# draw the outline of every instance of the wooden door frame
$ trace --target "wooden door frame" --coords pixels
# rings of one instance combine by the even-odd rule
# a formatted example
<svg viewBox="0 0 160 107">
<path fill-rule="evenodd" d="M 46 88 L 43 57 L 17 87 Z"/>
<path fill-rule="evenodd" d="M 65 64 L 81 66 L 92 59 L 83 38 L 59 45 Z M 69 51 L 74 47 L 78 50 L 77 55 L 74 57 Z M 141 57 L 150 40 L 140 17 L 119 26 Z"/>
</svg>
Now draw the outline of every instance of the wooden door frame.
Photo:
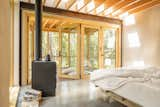
<svg viewBox="0 0 160 107">
<path fill-rule="evenodd" d="M 102 57 L 101 55 L 102 59 L 102 68 L 104 68 L 104 48 L 103 44 L 104 44 L 103 38 L 104 34 L 103 33 L 105 29 L 114 29 L 116 32 L 116 34 L 115 37 L 116 35 L 115 40 L 116 40 L 115 43 L 116 43 L 115 47 L 116 51 L 115 49 L 116 57 L 115 61 L 116 60 L 115 62 L 115 66 L 116 68 L 121 67 L 121 38 L 122 40 L 121 35 L 121 27 L 116 28 L 112 27 L 107 28 L 105 27 L 101 27 L 102 37 L 101 35 L 102 39 L 101 37 L 102 42 L 101 40 L 102 44 L 102 52 L 101 50 L 102 54 Z"/>
<path fill-rule="evenodd" d="M 80 55 L 79 56 L 80 47 L 79 49 L 80 37 L 80 27 L 78 26 L 76 27 L 77 35 L 77 51 L 78 55 L 77 53 L 77 59 L 76 72 L 77 72 L 76 75 L 68 75 L 62 74 L 62 68 L 61 70 L 62 66 L 62 30 L 60 30 L 60 59 L 59 60 L 60 64 L 59 68 L 60 68 L 58 72 L 59 72 L 58 75 L 59 78 L 74 79 L 80 79 L 80 69 L 79 64 L 80 66 L 80 59 L 79 61 Z M 70 36 L 69 34 L 68 36 Z"/>
<path fill-rule="evenodd" d="M 32 44 L 32 50 L 30 51 L 32 51 L 31 55 L 31 59 L 34 60 L 35 55 L 34 50 L 35 52 L 34 42 L 35 38 L 34 31 L 34 26 L 31 26 L 30 23 L 26 25 L 29 25 L 29 30 L 27 30 L 32 32 L 32 42 L 31 40 Z M 27 48 L 28 47 L 27 49 L 28 55 L 27 58 L 28 58 L 27 62 L 28 60 L 27 64 L 28 62 L 27 67 L 27 84 L 31 84 L 32 80 L 32 78 L 30 81 L 29 76 L 29 58 L 30 58 L 29 54 L 30 48 L 29 47 L 30 39 L 29 35 L 30 36 L 28 31 L 28 42 L 27 40 L 28 44 Z"/>
<path fill-rule="evenodd" d="M 98 60 L 97 58 L 98 62 L 98 66 L 100 67 L 100 41 L 99 43 L 100 37 L 100 26 L 93 26 L 85 24 L 81 24 L 81 78 L 84 79 L 89 79 L 90 77 L 90 76 L 85 74 L 84 71 L 84 37 L 85 33 L 84 35 L 84 29 L 87 28 L 91 28 L 99 30 L 98 31 L 98 48 L 99 46 L 98 50 L 99 48 L 98 55 Z"/>
</svg>

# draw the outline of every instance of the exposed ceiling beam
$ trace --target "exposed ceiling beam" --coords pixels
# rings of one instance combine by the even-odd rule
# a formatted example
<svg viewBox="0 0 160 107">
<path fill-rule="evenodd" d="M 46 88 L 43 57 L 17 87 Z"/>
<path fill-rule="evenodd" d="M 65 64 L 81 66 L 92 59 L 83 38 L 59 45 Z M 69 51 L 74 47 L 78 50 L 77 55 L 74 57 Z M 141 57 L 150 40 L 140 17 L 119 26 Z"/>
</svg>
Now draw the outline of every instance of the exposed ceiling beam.
<svg viewBox="0 0 160 107">
<path fill-rule="evenodd" d="M 138 7 L 146 3 L 150 2 L 150 0 L 141 0 L 137 1 L 128 6 L 123 8 L 123 9 L 120 10 L 122 11 L 118 11 L 120 12 L 115 15 L 113 15 L 113 17 L 116 16 L 116 17 L 119 16 L 119 15 L 124 13 L 130 10 Z"/>
<path fill-rule="evenodd" d="M 151 0 L 151 1 L 141 6 L 136 8 L 136 9 L 129 11 L 128 12 L 129 14 L 133 14 L 140 11 L 144 10 L 148 8 L 150 8 L 156 5 L 159 5 L 160 4 L 160 0 Z"/>
<path fill-rule="evenodd" d="M 57 28 L 58 28 L 67 22 L 65 21 L 60 21 L 56 23 L 54 27 Z"/>
<path fill-rule="evenodd" d="M 85 8 L 91 1 L 92 0 L 84 0 L 84 2 L 83 6 L 82 6 L 77 10 L 78 12 Z M 77 4 L 78 4 L 78 3 L 77 2 Z"/>
<path fill-rule="evenodd" d="M 77 0 L 72 0 L 66 4 L 66 9 L 68 10 L 75 4 Z"/>
<path fill-rule="evenodd" d="M 117 5 L 118 6 L 113 6 L 113 8 L 112 13 L 108 14 L 107 16 L 114 14 L 115 11 L 119 10 L 119 12 L 121 8 L 132 3 L 133 2 L 137 0 L 124 0 Z"/>
<path fill-rule="evenodd" d="M 68 22 L 64 21 L 60 23 L 59 26 L 61 26 L 67 23 Z"/>
<path fill-rule="evenodd" d="M 122 20 L 109 18 L 100 16 L 86 14 L 72 11 L 65 10 L 63 9 L 59 9 L 51 7 L 48 7 L 44 6 L 43 9 L 44 12 L 49 12 L 47 13 L 59 15 L 66 17 L 65 20 L 68 20 L 69 18 L 73 18 L 73 21 L 75 21 L 74 17 L 75 18 L 82 20 L 84 19 L 85 20 L 100 21 L 101 23 L 106 22 L 104 23 L 116 24 L 120 25 L 122 24 Z M 34 11 L 34 4 L 29 3 L 21 2 L 21 9 L 31 9 L 29 10 Z"/>
<path fill-rule="evenodd" d="M 55 3 L 55 7 L 57 8 L 61 2 L 63 0 L 56 0 Z"/>
<path fill-rule="evenodd" d="M 49 20 L 50 19 L 44 19 L 43 26 L 44 29 L 47 24 L 48 24 Z"/>
<path fill-rule="evenodd" d="M 118 14 L 123 13 L 124 9 L 142 0 L 134 0 L 134 1 L 130 3 L 127 5 L 126 5 L 119 9 L 113 12 L 112 13 L 112 17 L 115 17 L 116 15 L 116 18 Z"/>
<path fill-rule="evenodd" d="M 63 0 L 48 0 L 50 1 L 54 1 L 54 3 L 53 7 L 57 8 L 61 6 L 62 3 L 65 3 L 65 7 L 62 7 L 66 10 L 73 10 L 77 12 L 81 12 L 93 14 L 101 16 L 108 16 L 114 18 L 114 17 L 118 18 L 118 16 L 120 16 L 126 13 L 129 14 L 135 13 L 139 11 L 143 10 L 156 5 L 159 4 L 160 0 L 68 0 L 67 2 L 63 2 Z M 48 1 L 46 0 L 42 0 L 43 5 L 48 4 Z M 25 1 L 31 3 L 33 3 L 34 0 L 22 0 L 20 1 Z M 101 7 L 102 5 L 102 9 Z"/>
<path fill-rule="evenodd" d="M 60 22 L 59 20 L 54 20 L 50 26 L 49 28 L 53 28 L 56 24 Z"/>
<path fill-rule="evenodd" d="M 94 8 L 87 12 L 88 13 L 95 12 L 98 7 L 103 4 L 106 0 L 94 0 L 95 6 Z"/>
<path fill-rule="evenodd" d="M 104 4 L 105 9 L 102 11 L 96 14 L 99 15 L 104 15 L 106 10 L 117 4 L 123 0 L 107 0 Z"/>
</svg>

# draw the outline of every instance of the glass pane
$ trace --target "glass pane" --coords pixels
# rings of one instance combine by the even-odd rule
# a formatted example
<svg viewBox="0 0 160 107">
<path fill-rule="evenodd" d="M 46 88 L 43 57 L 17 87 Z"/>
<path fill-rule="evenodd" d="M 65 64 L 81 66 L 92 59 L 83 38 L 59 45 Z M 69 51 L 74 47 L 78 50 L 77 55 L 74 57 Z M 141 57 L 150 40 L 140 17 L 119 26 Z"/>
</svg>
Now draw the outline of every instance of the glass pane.
<svg viewBox="0 0 160 107">
<path fill-rule="evenodd" d="M 73 28 L 70 32 L 66 33 L 62 33 L 62 73 L 66 75 L 75 75 L 77 74 L 76 70 L 77 72 L 77 47 L 78 43 L 77 45 L 78 40 L 77 33 Z"/>
<path fill-rule="evenodd" d="M 89 28 L 85 28 L 84 33 L 85 34 L 84 37 L 84 68 L 85 74 L 89 74 L 91 72 L 96 69 L 98 69 L 98 49 L 99 45 L 98 44 L 98 30 L 96 29 Z"/>
<path fill-rule="evenodd" d="M 107 30 L 104 30 L 104 67 L 107 68 L 114 68 L 116 63 L 116 31 L 112 29 L 113 30 L 109 29 L 105 29 Z"/>
<path fill-rule="evenodd" d="M 49 54 L 48 51 L 48 47 L 47 49 L 48 45 L 48 32 L 42 32 L 42 59 L 44 60 L 47 54 Z"/>
<path fill-rule="evenodd" d="M 69 66 L 69 54 L 68 56 L 69 52 L 69 34 L 67 33 L 62 33 L 62 68 L 70 67 Z"/>
<path fill-rule="evenodd" d="M 59 55 L 59 33 L 57 32 L 49 32 L 49 52 L 51 56 L 51 59 L 57 62 L 58 65 L 59 63 L 58 59 Z"/>
<path fill-rule="evenodd" d="M 74 73 L 73 72 L 71 73 L 76 74 L 77 68 L 77 51 L 78 43 L 77 45 L 78 41 L 77 38 L 78 40 L 77 33 L 76 32 L 72 32 L 71 34 L 70 32 L 70 67 L 73 69 Z"/>
</svg>

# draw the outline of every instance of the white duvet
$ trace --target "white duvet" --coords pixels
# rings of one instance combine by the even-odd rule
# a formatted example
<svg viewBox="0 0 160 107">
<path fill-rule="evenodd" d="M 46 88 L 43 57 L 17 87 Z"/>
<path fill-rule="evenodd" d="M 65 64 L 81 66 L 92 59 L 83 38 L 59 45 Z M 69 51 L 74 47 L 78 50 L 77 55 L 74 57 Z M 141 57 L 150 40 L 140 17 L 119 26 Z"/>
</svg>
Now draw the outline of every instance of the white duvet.
<svg viewBox="0 0 160 107">
<path fill-rule="evenodd" d="M 104 85 L 106 90 L 111 90 L 116 89 L 126 84 L 126 83 L 135 82 L 144 82 L 149 81 L 153 79 L 160 79 L 160 69 L 158 68 L 152 67 L 148 67 L 150 68 L 140 68 L 142 69 L 138 68 L 137 69 L 133 68 L 135 69 L 130 68 L 126 68 L 110 69 L 106 69 L 108 70 L 102 69 L 94 71 L 91 75 L 90 80 L 96 84 L 94 85 L 97 85 L 103 84 L 103 87 Z M 98 81 L 98 84 L 97 83 Z"/>
<path fill-rule="evenodd" d="M 159 102 L 160 96 L 160 68 L 150 67 L 148 68 L 136 69 L 124 68 L 105 70 L 106 69 L 94 71 L 91 75 L 91 81 L 96 85 L 102 89 L 106 91 L 111 91 L 118 95 L 130 100 L 144 107 L 160 107 L 160 100 Z"/>
</svg>

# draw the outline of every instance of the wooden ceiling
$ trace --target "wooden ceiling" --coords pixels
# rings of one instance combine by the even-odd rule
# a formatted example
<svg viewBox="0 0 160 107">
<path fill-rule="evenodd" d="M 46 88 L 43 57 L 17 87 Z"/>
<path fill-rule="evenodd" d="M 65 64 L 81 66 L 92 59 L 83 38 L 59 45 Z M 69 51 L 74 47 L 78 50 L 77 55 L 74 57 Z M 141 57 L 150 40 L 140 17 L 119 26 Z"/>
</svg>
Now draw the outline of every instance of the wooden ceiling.
<svg viewBox="0 0 160 107">
<path fill-rule="evenodd" d="M 63 30 L 70 31 L 74 29 L 80 25 L 80 23 L 77 23 L 69 21 L 62 20 L 53 18 L 50 18 L 46 16 L 43 18 L 42 25 L 43 30 L 48 31 L 54 31 L 59 29 L 57 28 L 61 28 Z M 29 23 L 31 28 L 34 28 L 35 22 L 35 17 L 30 15 L 28 15 L 29 19 Z"/>
<path fill-rule="evenodd" d="M 125 16 L 136 13 L 140 11 L 142 11 L 146 9 L 160 4 L 160 0 L 43 0 L 43 5 L 49 7 L 59 8 L 63 9 L 68 10 L 85 13 L 87 14 L 91 14 L 101 16 L 115 18 L 123 18 Z M 35 3 L 35 0 L 20 0 L 24 2 Z"/>
</svg>

